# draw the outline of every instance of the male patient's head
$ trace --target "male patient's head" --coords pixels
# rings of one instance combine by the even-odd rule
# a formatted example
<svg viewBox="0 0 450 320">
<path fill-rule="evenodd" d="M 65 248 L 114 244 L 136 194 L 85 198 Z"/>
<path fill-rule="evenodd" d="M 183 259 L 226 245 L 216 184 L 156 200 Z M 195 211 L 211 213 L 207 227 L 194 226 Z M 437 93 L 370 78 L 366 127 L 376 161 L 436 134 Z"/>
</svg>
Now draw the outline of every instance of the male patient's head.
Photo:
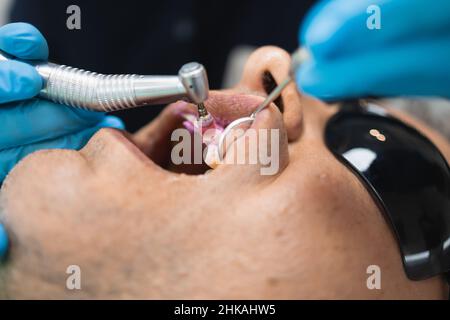
<svg viewBox="0 0 450 320">
<path fill-rule="evenodd" d="M 9 232 L 11 245 L 8 259 L 0 269 L 2 295 L 17 298 L 220 298 L 442 298 L 446 289 L 441 277 L 416 282 L 407 280 L 396 241 L 385 219 L 362 183 L 330 153 L 323 141 L 325 124 L 337 108 L 299 94 L 292 83 L 277 101 L 259 114 L 251 128 L 280 129 L 279 151 L 280 155 L 279 171 L 274 175 L 260 175 L 260 164 L 237 165 L 223 164 L 206 173 L 204 167 L 194 169 L 197 174 L 183 174 L 170 161 L 170 137 L 173 130 L 181 125 L 184 115 L 192 112 L 193 105 L 177 103 L 167 107 L 158 118 L 133 136 L 111 129 L 100 130 L 81 151 L 47 150 L 34 153 L 18 164 L 5 181 L 1 193 L 1 219 Z M 238 117 L 248 115 L 263 99 L 275 82 L 280 82 L 288 71 L 290 60 L 288 53 L 273 47 L 265 47 L 258 50 L 249 58 L 239 84 L 233 89 L 212 93 L 205 105 L 213 115 L 225 124 Z M 445 139 L 416 121 L 399 115 L 430 138 L 449 160 L 450 148 Z M 68 266 L 81 267 L 81 290 L 69 290 L 66 285 Z M 368 266 L 379 266 L 382 276 L 380 289 L 370 290 L 367 285 Z"/>
</svg>

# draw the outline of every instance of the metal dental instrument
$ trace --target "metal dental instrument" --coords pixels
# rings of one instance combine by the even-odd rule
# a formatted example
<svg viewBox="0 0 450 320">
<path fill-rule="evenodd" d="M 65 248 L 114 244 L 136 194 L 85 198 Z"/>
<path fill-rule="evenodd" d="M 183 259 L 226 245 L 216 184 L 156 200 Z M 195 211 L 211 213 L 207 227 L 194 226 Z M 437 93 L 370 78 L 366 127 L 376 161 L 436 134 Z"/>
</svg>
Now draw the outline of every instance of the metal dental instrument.
<svg viewBox="0 0 450 320">
<path fill-rule="evenodd" d="M 208 126 L 213 122 L 213 118 L 212 117 L 208 112 L 206 108 L 203 103 L 202 101 L 201 103 L 197 104 L 198 112 L 199 116 L 198 117 L 198 121 L 202 127 Z"/>
<path fill-rule="evenodd" d="M 300 48 L 292 54 L 291 58 L 292 60 L 288 76 L 278 85 L 275 88 L 257 108 L 252 113 L 250 116 L 238 118 L 229 124 L 222 133 L 219 139 L 218 147 L 219 158 L 221 162 L 226 151 L 224 149 L 224 143 L 226 138 L 232 130 L 236 129 L 243 124 L 246 123 L 250 125 L 255 120 L 258 113 L 260 112 L 280 96 L 281 92 L 295 79 L 295 72 L 302 63 L 309 58 L 309 52 L 304 48 Z"/>
<path fill-rule="evenodd" d="M 206 120 L 210 117 L 203 105 L 208 96 L 209 86 L 205 68 L 201 64 L 194 62 L 188 63 L 182 66 L 177 76 L 150 76 L 126 74 L 107 75 L 42 61 L 28 61 L 18 60 L 34 66 L 43 79 L 43 88 L 40 92 L 39 96 L 57 103 L 79 108 L 95 111 L 108 112 L 155 104 L 164 104 L 182 100 L 198 104 L 200 119 Z M 0 61 L 16 59 L 10 55 L 0 51 Z"/>
</svg>

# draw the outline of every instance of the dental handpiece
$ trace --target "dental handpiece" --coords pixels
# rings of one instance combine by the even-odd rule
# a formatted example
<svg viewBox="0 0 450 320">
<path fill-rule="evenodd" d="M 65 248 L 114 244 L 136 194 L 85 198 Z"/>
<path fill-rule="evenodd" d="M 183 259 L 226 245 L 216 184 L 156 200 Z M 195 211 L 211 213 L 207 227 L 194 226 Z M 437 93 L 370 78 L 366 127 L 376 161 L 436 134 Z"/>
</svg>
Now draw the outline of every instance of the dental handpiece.
<svg viewBox="0 0 450 320">
<path fill-rule="evenodd" d="M 34 66 L 43 79 L 43 87 L 38 96 L 57 103 L 79 108 L 95 111 L 108 112 L 128 109 L 141 106 L 159 104 L 165 104 L 181 100 L 197 104 L 199 109 L 200 119 L 205 119 L 209 116 L 203 105 L 208 96 L 209 90 L 208 80 L 205 68 L 201 64 L 194 62 L 188 63 L 182 66 L 177 76 L 157 76 L 126 74 L 107 75 L 43 61 L 25 61 L 16 59 L 8 54 L 0 51 L 0 60 L 17 60 Z"/>
</svg>

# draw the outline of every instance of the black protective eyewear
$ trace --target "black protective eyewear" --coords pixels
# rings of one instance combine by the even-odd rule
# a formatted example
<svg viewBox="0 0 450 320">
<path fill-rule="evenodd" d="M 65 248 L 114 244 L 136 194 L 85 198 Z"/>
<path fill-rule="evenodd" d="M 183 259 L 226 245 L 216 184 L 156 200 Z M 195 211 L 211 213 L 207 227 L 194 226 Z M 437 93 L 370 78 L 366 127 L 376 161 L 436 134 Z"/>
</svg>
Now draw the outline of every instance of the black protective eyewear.
<svg viewBox="0 0 450 320">
<path fill-rule="evenodd" d="M 341 108 L 327 123 L 325 133 L 325 142 L 334 155 L 360 178 L 390 223 L 397 238 L 401 252 L 405 271 L 410 280 L 421 280 L 440 274 L 448 274 L 450 270 L 450 171 L 449 166 L 442 154 L 430 140 L 413 128 L 386 113 L 385 109 L 373 103 L 358 101 L 344 102 Z"/>
</svg>

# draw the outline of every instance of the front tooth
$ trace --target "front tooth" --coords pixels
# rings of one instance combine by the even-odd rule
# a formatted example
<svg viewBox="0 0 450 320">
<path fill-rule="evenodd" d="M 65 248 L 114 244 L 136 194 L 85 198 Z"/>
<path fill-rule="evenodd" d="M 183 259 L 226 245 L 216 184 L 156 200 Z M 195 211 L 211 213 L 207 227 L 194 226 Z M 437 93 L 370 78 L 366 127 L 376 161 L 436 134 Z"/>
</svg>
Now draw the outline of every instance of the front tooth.
<svg viewBox="0 0 450 320">
<path fill-rule="evenodd" d="M 205 162 L 210 168 L 215 169 L 220 163 L 220 159 L 218 151 L 218 146 L 214 144 L 210 144 L 206 147 L 206 151 Z"/>
</svg>

